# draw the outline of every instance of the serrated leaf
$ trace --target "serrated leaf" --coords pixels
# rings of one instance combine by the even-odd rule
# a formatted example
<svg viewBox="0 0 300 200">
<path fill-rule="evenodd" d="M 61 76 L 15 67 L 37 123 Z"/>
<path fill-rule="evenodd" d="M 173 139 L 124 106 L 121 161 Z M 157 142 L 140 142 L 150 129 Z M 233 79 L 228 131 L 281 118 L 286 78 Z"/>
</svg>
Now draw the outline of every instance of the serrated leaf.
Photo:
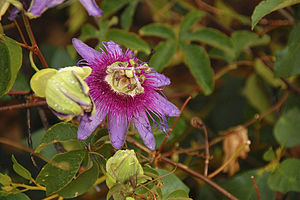
<svg viewBox="0 0 300 200">
<path fill-rule="evenodd" d="M 294 75 L 300 74 L 300 45 L 300 24 L 297 24 L 292 30 L 290 34 L 288 39 L 288 43 L 287 47 L 281 50 L 276 52 L 276 61 L 274 64 L 274 72 L 276 77 L 288 77 Z"/>
<path fill-rule="evenodd" d="M 103 12 L 103 16 L 101 17 L 105 18 L 118 11 L 119 10 L 129 2 L 129 0 L 103 0 L 101 3 L 101 8 Z"/>
<path fill-rule="evenodd" d="M 272 190 L 277 191 L 284 193 L 291 191 L 295 191 L 300 192 L 300 175 L 299 171 L 300 167 L 300 160 L 298 159 L 290 158 L 292 159 L 287 159 L 280 163 L 274 173 L 270 174 L 269 178 L 268 179 L 268 184 Z"/>
<path fill-rule="evenodd" d="M 81 163 L 86 154 L 86 152 L 81 150 L 76 150 L 78 151 L 72 151 L 56 155 L 53 159 L 51 163 L 46 164 L 42 169 L 38 175 L 36 179 L 37 183 L 46 186 L 46 194 L 47 196 L 62 189 L 63 188 L 72 181 L 79 169 Z M 61 168 L 57 167 L 60 166 Z"/>
<path fill-rule="evenodd" d="M 175 41 L 173 40 L 166 40 L 168 41 L 163 41 L 159 43 L 157 47 L 155 48 L 155 52 L 151 58 L 149 62 L 149 66 L 155 69 L 156 71 L 160 72 L 164 69 L 163 68 L 167 66 L 170 60 L 176 52 L 176 47 L 177 45 Z"/>
<path fill-rule="evenodd" d="M 204 12 L 200 11 L 193 11 L 185 15 L 185 16 L 182 20 L 181 24 L 180 25 L 180 30 L 179 37 L 180 39 L 184 38 L 185 34 L 191 29 L 194 24 L 202 18 L 205 14 Z"/>
<path fill-rule="evenodd" d="M 165 200 L 168 198 L 165 198 L 173 192 L 177 190 L 182 190 L 186 192 L 188 194 L 190 190 L 178 177 L 174 174 L 173 173 L 169 174 L 170 172 L 164 169 L 157 169 L 156 171 L 158 172 L 160 176 L 165 176 L 163 175 L 170 174 L 166 176 L 162 178 L 161 177 L 162 184 L 163 182 L 162 192 L 163 200 Z"/>
<path fill-rule="evenodd" d="M 294 108 L 290 110 L 289 110 L 281 115 L 280 119 L 277 122 L 274 127 L 274 133 L 275 137 L 279 144 L 285 147 L 293 147 L 299 144 L 300 144 L 300 136 L 299 132 L 300 128 L 300 111 L 298 108 Z"/>
<path fill-rule="evenodd" d="M 266 15 L 270 13 L 279 9 L 294 5 L 295 4 L 300 3 L 300 1 L 298 0 L 265 0 L 261 2 L 256 6 L 254 11 L 251 17 L 252 23 L 252 30 L 260 20 L 262 18 Z"/>
<path fill-rule="evenodd" d="M 2 186 L 6 186 L 10 185 L 10 184 L 12 181 L 10 177 L 6 174 L 4 174 L 0 173 L 0 184 L 4 185 Z"/>
<path fill-rule="evenodd" d="M 236 55 L 237 56 L 245 49 L 247 49 L 251 47 L 268 44 L 270 41 L 270 37 L 267 35 L 260 37 L 256 34 L 252 32 L 246 31 L 235 31 L 232 35 L 232 40 L 234 47 Z"/>
<path fill-rule="evenodd" d="M 93 185 L 97 179 L 98 177 L 99 172 L 99 168 L 97 162 L 93 161 L 90 167 L 80 174 L 70 183 L 68 185 L 58 192 L 59 195 L 65 198 L 73 198 L 78 196 L 84 193 L 90 189 Z"/>
<path fill-rule="evenodd" d="M 144 36 L 155 36 L 167 39 L 175 39 L 175 34 L 173 30 L 167 25 L 163 24 L 154 23 L 142 27 L 139 31 L 140 34 Z"/>
<path fill-rule="evenodd" d="M 0 53 L 1 57 L 0 62 L 0 96 L 1 96 L 8 92 L 12 87 L 16 79 L 19 70 L 22 64 L 22 50 L 20 46 L 16 43 L 16 41 L 8 37 L 0 35 Z"/>
<path fill-rule="evenodd" d="M 255 109 L 261 113 L 265 112 L 267 110 L 271 107 L 271 103 L 269 101 L 267 96 L 265 92 L 261 86 L 260 80 L 256 74 L 253 74 L 247 79 L 245 87 L 243 92 L 249 102 Z M 268 115 L 265 119 L 270 122 L 274 122 L 275 120 L 274 116 L 272 115 Z"/>
<path fill-rule="evenodd" d="M 56 124 L 47 130 L 47 131 L 43 137 L 40 142 L 40 144 L 36 149 L 36 150 L 34 151 L 39 152 L 46 146 L 53 143 L 66 141 L 71 140 L 77 140 L 77 132 L 78 128 L 76 125 L 69 123 L 62 122 Z"/>
<path fill-rule="evenodd" d="M 128 32 L 120 29 L 110 29 L 108 32 L 107 36 L 107 40 L 112 40 L 117 43 L 123 45 L 128 48 L 132 50 L 142 51 L 147 54 L 150 54 L 150 49 L 147 43 L 143 40 L 136 34 L 132 32 Z"/>
<path fill-rule="evenodd" d="M 132 24 L 132 19 L 136 9 L 137 5 L 139 1 L 137 0 L 132 0 L 128 5 L 123 12 L 121 16 L 120 22 L 123 29 L 128 31 Z"/>
<path fill-rule="evenodd" d="M 202 88 L 205 95 L 208 95 L 212 93 L 214 88 L 214 73 L 212 68 L 211 67 L 209 58 L 207 54 L 203 48 L 199 46 L 192 44 L 181 44 L 181 46 L 184 56 L 184 60 L 190 70 L 192 74 L 195 78 L 199 86 Z"/>
<path fill-rule="evenodd" d="M 20 164 L 19 164 L 14 156 L 13 154 L 11 158 L 13 163 L 13 168 L 16 173 L 26 179 L 31 181 L 32 179 L 31 173 L 25 168 Z"/>
<path fill-rule="evenodd" d="M 224 34 L 219 31 L 215 29 L 209 28 L 200 28 L 202 29 L 189 33 L 185 33 L 183 37 L 182 36 L 182 40 L 188 40 L 201 42 L 222 50 L 232 57 L 235 57 L 235 53 L 234 51 L 232 42 L 230 38 Z"/>
</svg>

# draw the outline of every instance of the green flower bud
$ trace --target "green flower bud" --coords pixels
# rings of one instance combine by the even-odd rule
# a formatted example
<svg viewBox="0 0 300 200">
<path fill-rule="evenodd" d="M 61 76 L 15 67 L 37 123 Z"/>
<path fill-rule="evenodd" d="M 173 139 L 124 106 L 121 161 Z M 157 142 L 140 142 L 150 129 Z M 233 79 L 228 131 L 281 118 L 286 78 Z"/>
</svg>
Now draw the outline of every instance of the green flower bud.
<svg viewBox="0 0 300 200">
<path fill-rule="evenodd" d="M 82 116 L 86 113 L 91 113 L 95 112 L 95 107 L 94 109 L 93 103 L 89 95 L 89 88 L 87 84 L 84 80 L 91 72 L 91 67 L 75 67 L 66 67 L 59 70 L 51 69 L 45 69 L 41 70 L 35 74 L 32 78 L 30 82 L 32 90 L 40 97 L 45 97 L 47 102 L 48 106 L 52 108 L 54 112 L 58 117 L 66 119 L 70 119 L 75 116 Z"/>
<path fill-rule="evenodd" d="M 110 188 L 115 184 L 118 182 L 123 182 L 121 183 L 125 184 L 129 183 L 131 179 L 136 179 L 134 178 L 139 177 L 144 174 L 142 167 L 138 160 L 134 151 L 135 150 L 119 150 L 110 158 L 109 158 L 106 164 L 106 183 L 109 188 Z"/>
</svg>

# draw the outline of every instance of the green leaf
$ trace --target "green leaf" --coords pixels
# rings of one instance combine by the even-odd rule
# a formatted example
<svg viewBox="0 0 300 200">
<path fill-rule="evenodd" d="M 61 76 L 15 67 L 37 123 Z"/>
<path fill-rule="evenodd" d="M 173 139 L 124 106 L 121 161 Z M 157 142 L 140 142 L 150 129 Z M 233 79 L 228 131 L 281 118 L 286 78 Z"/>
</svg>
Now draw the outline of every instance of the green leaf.
<svg viewBox="0 0 300 200">
<path fill-rule="evenodd" d="M 103 16 L 101 17 L 105 18 L 111 15 L 119 10 L 129 2 L 129 0 L 103 0 L 101 3 L 101 8 L 103 12 Z"/>
<path fill-rule="evenodd" d="M 295 191 L 300 192 L 300 175 L 299 171 L 300 167 L 300 160 L 298 159 L 290 158 L 292 159 L 287 159 L 280 163 L 275 171 L 270 175 L 268 179 L 268 183 L 271 189 L 275 191 L 278 191 L 284 193 L 291 191 Z"/>
<path fill-rule="evenodd" d="M 162 193 L 163 199 L 168 199 L 165 197 L 167 197 L 173 192 L 177 190 L 182 190 L 186 192 L 186 194 L 189 194 L 190 189 L 174 174 L 169 172 L 169 171 L 162 169 L 157 169 L 157 173 L 158 172 L 160 176 L 165 176 L 163 175 L 170 174 L 166 176 L 162 178 L 161 177 L 162 184 L 163 182 Z"/>
<path fill-rule="evenodd" d="M 10 184 L 12 181 L 10 177 L 6 174 L 4 174 L 0 173 L 0 184 L 2 184 L 4 186 L 10 185 Z"/>
<path fill-rule="evenodd" d="M 68 32 L 71 36 L 72 35 L 76 32 L 77 32 L 87 19 L 88 17 L 88 15 L 85 9 L 81 4 L 79 1 L 73 1 L 69 7 L 68 5 L 68 11 L 70 18 L 69 16 L 68 25 Z"/>
<path fill-rule="evenodd" d="M 252 32 L 246 31 L 235 31 L 232 35 L 232 40 L 236 54 L 236 56 L 240 56 L 239 55 L 242 51 L 251 47 L 268 44 L 270 41 L 270 37 L 267 35 L 260 37 L 256 34 Z"/>
<path fill-rule="evenodd" d="M 299 132 L 300 128 L 300 111 L 298 108 L 294 108 L 282 114 L 280 118 L 275 125 L 274 129 L 274 133 L 275 137 L 279 144 L 285 147 L 293 147 L 299 144 L 300 144 L 300 136 Z"/>
<path fill-rule="evenodd" d="M 274 64 L 274 72 L 276 77 L 288 77 L 294 75 L 300 74 L 300 45 L 300 24 L 297 24 L 292 30 L 290 34 L 288 39 L 288 43 L 287 47 L 277 52 L 276 53 L 276 61 Z"/>
<path fill-rule="evenodd" d="M 11 158 L 13 163 L 13 168 L 16 173 L 26 179 L 31 181 L 32 179 L 31 173 L 25 168 L 20 164 L 17 161 L 14 156 L 13 154 Z"/>
<path fill-rule="evenodd" d="M 7 196 L 3 197 L 1 197 L 1 200 L 30 200 L 30 198 L 26 195 L 23 193 L 18 193 L 14 194 L 8 194 Z"/>
<path fill-rule="evenodd" d="M 261 113 L 265 112 L 267 110 L 271 107 L 271 104 L 268 97 L 266 93 L 263 89 L 261 85 L 261 83 L 257 75 L 255 74 L 253 74 L 247 79 L 245 87 L 243 92 L 249 102 L 255 109 Z M 265 119 L 270 122 L 274 122 L 275 120 L 274 116 L 272 115 L 268 115 Z"/>
<path fill-rule="evenodd" d="M 4 34 L 4 32 L 1 22 L 0 25 L 0 34 Z"/>
<path fill-rule="evenodd" d="M 187 192 L 183 190 L 179 189 L 180 190 L 176 190 L 172 192 L 172 193 L 168 195 L 166 199 L 169 200 L 191 200 L 191 199 L 187 197 L 189 197 Z"/>
<path fill-rule="evenodd" d="M 93 161 L 92 163 L 91 161 L 91 166 L 83 172 L 77 176 L 74 180 L 61 190 L 57 193 L 61 196 L 65 198 L 73 198 L 78 196 L 84 193 L 90 189 L 96 181 L 98 177 L 99 172 L 99 168 L 97 162 Z"/>
<path fill-rule="evenodd" d="M 266 161 L 270 161 L 268 162 L 275 160 L 276 158 L 275 152 L 273 150 L 271 146 L 263 155 L 263 159 Z"/>
<path fill-rule="evenodd" d="M 86 152 L 81 150 L 76 150 L 78 151 L 72 151 L 56 155 L 53 159 L 52 162 L 45 165 L 40 172 L 37 177 L 36 180 L 39 184 L 46 186 L 46 194 L 47 196 L 53 193 L 58 191 L 64 187 L 72 181 L 79 169 L 81 163 L 86 154 Z"/>
<path fill-rule="evenodd" d="M 234 51 L 232 42 L 229 37 L 219 31 L 215 29 L 209 28 L 200 28 L 202 29 L 193 32 L 184 34 L 185 35 L 181 38 L 184 40 L 188 40 L 197 41 L 210 45 L 214 47 L 222 50 L 232 57 L 235 57 L 235 53 Z"/>
<path fill-rule="evenodd" d="M 183 18 L 183 19 L 180 25 L 180 32 L 179 37 L 180 39 L 184 38 L 185 34 L 191 29 L 194 24 L 202 18 L 205 14 L 204 12 L 200 11 L 193 11 L 189 13 Z"/>
<path fill-rule="evenodd" d="M 236 58 L 231 56 L 233 55 L 230 55 L 223 51 L 219 49 L 215 48 L 211 48 L 208 52 L 210 58 L 221 59 L 227 62 L 228 63 L 232 63 L 235 59 Z"/>
<path fill-rule="evenodd" d="M 261 18 L 270 13 L 279 9 L 294 5 L 295 4 L 300 3 L 300 1 L 298 0 L 267 0 L 260 2 L 255 8 L 255 9 L 251 17 L 252 23 L 252 29 L 254 28 Z"/>
<path fill-rule="evenodd" d="M 132 24 L 132 19 L 134 15 L 137 5 L 139 1 L 137 0 L 134 0 L 130 1 L 130 2 L 126 8 L 123 12 L 121 16 L 120 23 L 121 23 L 121 27 L 124 29 L 128 31 Z"/>
<path fill-rule="evenodd" d="M 256 184 L 257 184 L 260 193 L 261 199 L 275 200 L 275 191 L 272 191 L 267 183 L 267 180 L 269 176 L 269 172 L 264 172 L 260 170 L 251 170 L 238 175 L 234 176 L 231 180 L 222 182 L 221 186 L 222 186 L 239 199 L 244 200 L 257 200 L 257 197 L 255 189 L 251 180 L 251 176 L 254 176 Z M 223 197 L 222 199 L 227 199 Z"/>
<path fill-rule="evenodd" d="M 177 45 L 175 41 L 173 40 L 168 40 L 166 41 L 160 42 L 155 49 L 155 52 L 151 58 L 149 62 L 149 66 L 154 68 L 156 71 L 160 72 L 164 69 L 163 68 L 167 66 L 170 60 L 176 52 L 176 47 Z"/>
<path fill-rule="evenodd" d="M 119 29 L 110 29 L 108 32 L 107 36 L 107 40 L 112 40 L 115 42 L 125 46 L 126 47 L 132 50 L 142 51 L 147 54 L 150 54 L 150 49 L 147 43 L 143 40 L 136 34 L 131 32 L 129 32 Z"/>
<path fill-rule="evenodd" d="M 254 63 L 254 67 L 257 74 L 269 84 L 274 87 L 279 87 L 286 88 L 286 86 L 282 80 L 274 77 L 274 73 L 266 66 L 265 65 L 260 59 L 256 59 Z"/>
<path fill-rule="evenodd" d="M 212 68 L 211 67 L 209 58 L 206 52 L 202 47 L 192 44 L 181 44 L 181 46 L 184 56 L 184 60 L 187 65 L 189 68 L 192 74 L 195 78 L 199 86 L 202 87 L 203 91 L 205 95 L 208 95 L 212 93 L 214 88 L 214 73 Z"/>
<path fill-rule="evenodd" d="M 77 140 L 77 132 L 78 128 L 76 125 L 69 123 L 62 122 L 56 124 L 47 130 L 47 131 L 43 137 L 40 142 L 40 145 L 36 148 L 35 152 L 40 152 L 44 147 L 57 142 L 62 142 L 70 140 Z"/>
<path fill-rule="evenodd" d="M 167 39 L 175 39 L 175 34 L 171 27 L 167 26 L 169 25 L 162 24 L 154 23 L 142 27 L 139 31 L 140 34 L 144 36 L 155 36 Z"/>
<path fill-rule="evenodd" d="M 16 41 L 8 37 L 4 36 L 0 36 L 0 53 L 1 57 L 0 62 L 0 96 L 4 95 L 7 92 L 11 89 L 17 77 L 18 72 L 22 64 L 22 50 L 20 46 L 16 43 Z"/>
</svg>

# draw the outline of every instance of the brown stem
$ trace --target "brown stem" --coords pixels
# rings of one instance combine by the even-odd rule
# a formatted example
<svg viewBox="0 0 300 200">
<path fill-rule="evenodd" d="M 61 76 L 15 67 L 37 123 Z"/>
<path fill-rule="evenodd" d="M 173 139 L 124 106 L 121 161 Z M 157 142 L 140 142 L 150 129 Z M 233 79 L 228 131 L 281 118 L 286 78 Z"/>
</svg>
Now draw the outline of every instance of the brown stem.
<svg viewBox="0 0 300 200">
<path fill-rule="evenodd" d="M 161 153 L 162 150 L 164 145 L 166 142 L 168 138 L 171 134 L 174 128 L 177 123 L 178 120 L 186 106 L 191 99 L 191 96 L 189 96 L 186 100 L 182 106 L 180 110 L 180 113 L 176 118 L 170 129 L 168 133 L 165 137 L 157 153 L 157 155 Z"/>
<path fill-rule="evenodd" d="M 28 45 L 25 38 L 23 33 L 16 19 L 14 19 L 14 22 L 17 28 L 22 40 L 24 44 L 28 46 Z"/>
<path fill-rule="evenodd" d="M 31 92 L 28 91 L 14 90 L 13 89 L 11 90 L 7 93 L 5 94 L 10 95 L 27 95 Z"/>
<path fill-rule="evenodd" d="M 196 128 L 200 130 L 203 130 L 205 137 L 205 159 L 204 172 L 204 176 L 207 176 L 208 174 L 208 169 L 210 156 L 209 149 L 208 135 L 206 127 L 202 120 L 197 117 L 195 117 L 191 119 L 191 125 Z"/>
<path fill-rule="evenodd" d="M 4 111 L 18 109 L 24 108 L 35 107 L 46 105 L 47 105 L 46 101 L 44 100 L 42 101 L 37 102 L 25 103 L 19 104 L 6 106 L 0 107 L 0 111 Z"/>
<path fill-rule="evenodd" d="M 31 119 L 30 115 L 31 117 L 30 112 L 30 108 L 27 108 L 26 113 L 27 111 L 27 124 L 28 136 L 27 140 L 29 148 L 33 149 L 31 148 L 33 148 L 31 134 L 31 120 L 29 119 Z M 35 166 L 38 171 L 39 169 L 35 160 L 32 153 L 30 153 L 30 157 L 34 166 Z"/>
<path fill-rule="evenodd" d="M 255 180 L 254 176 L 251 176 L 252 181 L 257 195 L 257 199 L 260 200 L 261 200 L 261 198 L 258 187 Z"/>
<path fill-rule="evenodd" d="M 286 91 L 281 99 L 274 105 L 268 110 L 265 112 L 264 113 L 255 115 L 254 118 L 248 121 L 243 124 L 244 127 L 247 127 L 251 125 L 257 121 L 262 119 L 266 116 L 279 109 L 282 105 L 287 99 L 290 93 L 290 91 Z"/>
</svg>

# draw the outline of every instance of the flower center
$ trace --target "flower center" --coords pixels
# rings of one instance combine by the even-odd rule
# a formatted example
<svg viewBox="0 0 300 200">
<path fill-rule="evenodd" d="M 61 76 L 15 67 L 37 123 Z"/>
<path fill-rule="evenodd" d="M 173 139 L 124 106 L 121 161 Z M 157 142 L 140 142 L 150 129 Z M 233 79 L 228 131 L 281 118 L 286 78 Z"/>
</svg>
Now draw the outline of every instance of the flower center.
<svg viewBox="0 0 300 200">
<path fill-rule="evenodd" d="M 144 93 L 144 88 L 142 87 L 142 83 L 144 82 L 146 78 L 144 74 L 144 73 L 148 73 L 152 71 L 151 70 L 147 64 L 140 64 L 136 63 L 133 59 L 130 59 L 129 62 L 116 62 L 107 67 L 105 80 L 111 87 L 114 91 L 118 93 L 122 93 L 128 95 L 133 96 Z"/>
</svg>

